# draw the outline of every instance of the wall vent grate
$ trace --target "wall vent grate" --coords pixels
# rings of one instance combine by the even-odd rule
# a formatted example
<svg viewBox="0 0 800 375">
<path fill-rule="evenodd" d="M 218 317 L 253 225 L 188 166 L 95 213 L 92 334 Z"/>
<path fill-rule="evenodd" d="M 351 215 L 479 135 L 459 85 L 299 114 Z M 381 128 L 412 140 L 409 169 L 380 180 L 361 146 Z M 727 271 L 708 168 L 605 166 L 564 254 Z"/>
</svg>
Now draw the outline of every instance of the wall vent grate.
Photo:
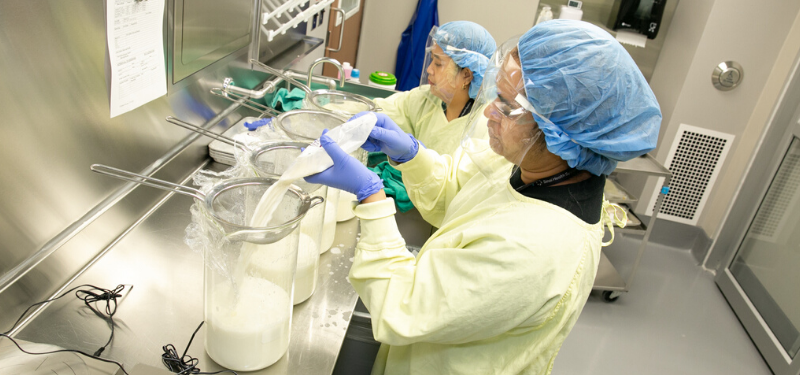
<svg viewBox="0 0 800 375">
<path fill-rule="evenodd" d="M 733 141 L 733 135 L 708 130 L 684 124 L 681 124 L 666 161 L 666 166 L 673 174 L 670 184 L 669 194 L 665 196 L 658 217 L 673 221 L 695 225 Z M 655 199 L 663 184 L 663 179 L 660 179 L 647 210 L 647 215 L 652 215 L 655 204 Z"/>
</svg>

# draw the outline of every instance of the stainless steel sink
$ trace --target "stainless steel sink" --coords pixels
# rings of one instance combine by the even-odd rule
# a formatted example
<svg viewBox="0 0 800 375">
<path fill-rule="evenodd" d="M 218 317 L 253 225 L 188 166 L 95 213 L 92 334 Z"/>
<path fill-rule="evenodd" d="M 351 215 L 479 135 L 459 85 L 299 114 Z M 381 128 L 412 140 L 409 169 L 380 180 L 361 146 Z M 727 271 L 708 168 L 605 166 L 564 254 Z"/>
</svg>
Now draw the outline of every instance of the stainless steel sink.
<svg viewBox="0 0 800 375">
<path fill-rule="evenodd" d="M 336 81 L 336 86 L 335 90 L 347 92 L 364 96 L 370 99 L 379 98 L 385 98 L 399 91 L 385 89 L 358 83 L 346 82 L 344 87 L 338 87 L 338 79 Z M 312 82 L 311 87 L 312 90 L 323 89 L 331 89 L 327 85 L 316 82 Z M 301 72 L 293 70 L 291 71 L 305 76 L 306 72 Z M 315 75 L 314 77 L 319 77 L 327 79 L 331 77 L 327 77 Z M 306 79 L 301 79 L 302 83 L 306 81 Z M 366 76 L 364 79 L 368 79 Z"/>
<path fill-rule="evenodd" d="M 375 87 L 364 84 L 359 84 L 355 83 L 347 82 L 344 87 L 338 87 L 337 85 L 337 90 L 343 91 L 364 96 L 371 99 L 378 98 L 382 98 L 387 97 L 393 94 L 399 92 L 395 90 L 389 90 Z"/>
</svg>

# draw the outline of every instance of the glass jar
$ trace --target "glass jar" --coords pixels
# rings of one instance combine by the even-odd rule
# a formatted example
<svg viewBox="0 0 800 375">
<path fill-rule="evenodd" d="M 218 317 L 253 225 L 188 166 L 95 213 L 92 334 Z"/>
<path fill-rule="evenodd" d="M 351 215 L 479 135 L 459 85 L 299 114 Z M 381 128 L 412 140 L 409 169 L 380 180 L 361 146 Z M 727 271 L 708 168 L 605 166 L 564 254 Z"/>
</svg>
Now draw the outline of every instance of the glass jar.
<svg viewBox="0 0 800 375">
<path fill-rule="evenodd" d="M 330 249 L 333 245 L 335 236 L 340 190 L 329 187 L 325 203 L 325 211 L 320 250 L 320 254 L 324 253 Z"/>
<path fill-rule="evenodd" d="M 313 295 L 317 283 L 319 268 L 319 260 L 321 252 L 321 242 L 324 225 L 325 209 L 325 203 L 312 208 L 307 212 L 300 225 L 300 234 L 298 247 L 297 264 L 294 281 L 294 289 L 293 304 L 296 305 L 305 301 Z M 311 194 L 315 195 L 326 196 L 328 187 L 322 186 Z"/>
<path fill-rule="evenodd" d="M 242 241 L 237 263 L 233 274 L 222 271 L 207 262 L 205 270 L 205 315 L 206 323 L 205 348 L 210 357 L 221 366 L 238 371 L 255 371 L 274 364 L 285 354 L 288 348 L 291 325 L 293 279 L 295 272 L 300 231 L 294 230 L 282 239 L 272 244 L 256 244 Z"/>
</svg>

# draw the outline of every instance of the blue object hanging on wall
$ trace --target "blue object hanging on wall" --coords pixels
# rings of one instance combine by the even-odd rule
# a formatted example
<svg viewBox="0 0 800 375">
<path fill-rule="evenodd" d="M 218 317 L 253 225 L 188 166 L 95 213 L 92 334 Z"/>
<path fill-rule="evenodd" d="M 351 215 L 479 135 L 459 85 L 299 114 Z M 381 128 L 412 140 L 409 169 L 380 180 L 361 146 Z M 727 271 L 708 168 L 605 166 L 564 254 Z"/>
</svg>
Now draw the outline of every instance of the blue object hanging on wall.
<svg viewBox="0 0 800 375">
<path fill-rule="evenodd" d="M 433 26 L 439 26 L 438 11 L 438 0 L 419 0 L 414 14 L 408 26 L 402 34 L 397 55 L 395 74 L 397 78 L 397 84 L 396 89 L 400 91 L 404 91 L 412 89 L 419 85 L 425 56 L 425 45 L 427 41 L 428 35 Z"/>
</svg>

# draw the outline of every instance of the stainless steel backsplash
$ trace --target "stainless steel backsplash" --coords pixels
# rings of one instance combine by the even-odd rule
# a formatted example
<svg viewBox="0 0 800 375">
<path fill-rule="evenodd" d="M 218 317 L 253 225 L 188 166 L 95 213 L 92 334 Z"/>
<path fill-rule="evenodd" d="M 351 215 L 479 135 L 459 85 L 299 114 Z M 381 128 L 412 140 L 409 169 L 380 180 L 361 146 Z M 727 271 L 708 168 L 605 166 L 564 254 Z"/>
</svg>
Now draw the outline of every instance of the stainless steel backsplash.
<svg viewBox="0 0 800 375">
<path fill-rule="evenodd" d="M 124 183 L 93 173 L 88 168 L 94 162 L 140 172 L 189 135 L 188 131 L 166 123 L 163 118 L 170 115 L 201 124 L 230 105 L 228 101 L 209 94 L 209 89 L 219 86 L 224 76 L 258 83 L 262 78 L 249 71 L 248 46 L 233 52 L 169 89 L 169 94 L 117 118 L 110 119 L 105 66 L 106 47 L 103 0 L 5 0 L 0 3 L 0 137 L 4 145 L 0 150 L 2 193 L 0 197 L 0 276 L 6 274 L 94 208 Z M 6 331 L 26 306 L 48 297 L 66 283 L 164 196 L 164 192 L 140 186 L 67 241 L 31 271 L 0 293 L 0 332 Z M 156 173 L 157 177 L 180 182 L 207 158 L 207 139 L 198 139 Z M 172 14 L 175 5 L 173 0 L 168 0 L 165 15 L 165 46 L 170 46 Z M 247 113 L 239 109 L 222 123 L 230 125 Z M 169 61 L 172 54 L 165 48 Z"/>
</svg>

